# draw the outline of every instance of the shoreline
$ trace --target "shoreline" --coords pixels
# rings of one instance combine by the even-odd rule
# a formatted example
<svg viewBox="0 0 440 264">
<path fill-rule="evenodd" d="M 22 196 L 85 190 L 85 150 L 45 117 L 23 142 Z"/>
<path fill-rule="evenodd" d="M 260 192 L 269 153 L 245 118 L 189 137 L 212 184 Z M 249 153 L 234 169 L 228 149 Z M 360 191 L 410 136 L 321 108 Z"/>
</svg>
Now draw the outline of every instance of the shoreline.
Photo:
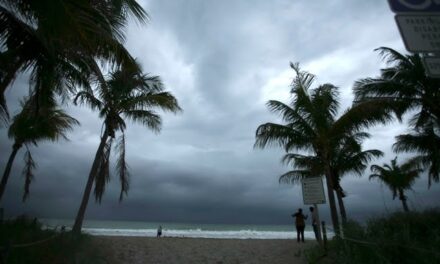
<svg viewBox="0 0 440 264">
<path fill-rule="evenodd" d="M 312 240 L 306 240 L 306 243 L 297 243 L 296 239 L 253 239 L 209 238 L 173 237 L 162 237 L 160 238 L 127 236 L 96 236 L 91 236 L 92 244 L 101 250 L 107 262 L 111 264 L 122 263 L 138 264 L 143 263 L 153 263 L 158 264 L 163 263 L 174 264 L 207 263 L 267 263 L 290 263 L 299 264 L 306 263 L 304 256 L 303 250 L 315 245 L 316 241 Z"/>
</svg>

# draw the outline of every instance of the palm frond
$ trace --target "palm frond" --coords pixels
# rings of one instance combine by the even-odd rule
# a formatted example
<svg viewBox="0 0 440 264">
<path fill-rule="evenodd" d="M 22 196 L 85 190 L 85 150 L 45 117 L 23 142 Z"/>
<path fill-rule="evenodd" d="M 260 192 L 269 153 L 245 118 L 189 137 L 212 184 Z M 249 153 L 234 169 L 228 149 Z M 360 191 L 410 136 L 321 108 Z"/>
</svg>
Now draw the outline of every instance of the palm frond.
<svg viewBox="0 0 440 264">
<path fill-rule="evenodd" d="M 126 118 L 130 119 L 134 122 L 139 123 L 147 127 L 156 133 L 160 131 L 162 122 L 161 118 L 158 114 L 151 111 L 145 110 L 128 110 L 130 111 L 125 111 L 123 114 Z"/>
<path fill-rule="evenodd" d="M 409 134 L 400 135 L 396 137 L 396 142 L 393 146 L 393 150 L 397 152 L 417 152 L 418 154 L 416 159 L 418 163 L 426 169 L 428 169 L 428 187 L 432 186 L 431 185 L 432 181 L 439 182 L 440 180 L 440 150 L 438 147 L 440 143 L 440 137 L 436 129 L 433 125 L 425 125 L 422 130 L 415 133 Z"/>
<path fill-rule="evenodd" d="M 9 114 L 6 103 L 5 99 L 3 95 L 4 94 L 0 94 L 0 128 L 7 126 L 7 125 L 9 122 Z"/>
<path fill-rule="evenodd" d="M 256 140 L 254 146 L 256 148 L 264 148 L 268 146 L 276 146 L 285 147 L 287 152 L 293 148 L 302 149 L 311 147 L 308 140 L 306 140 L 308 135 L 304 135 L 302 132 L 296 131 L 287 126 L 273 123 L 266 123 L 258 127 L 256 131 Z"/>
<path fill-rule="evenodd" d="M 313 177 L 312 176 L 308 170 L 293 170 L 282 174 L 279 178 L 279 183 L 284 184 L 298 184 L 300 183 L 302 179 L 309 177 Z"/>
<path fill-rule="evenodd" d="M 123 6 L 124 10 L 122 13 L 131 13 L 138 21 L 142 23 L 146 23 L 148 21 L 149 17 L 147 13 L 142 7 L 142 6 L 138 4 L 136 0 L 113 0 L 113 2 L 121 2 L 123 3 L 122 8 Z"/>
<path fill-rule="evenodd" d="M 296 75 L 291 84 L 291 93 L 295 93 L 298 90 L 302 90 L 306 94 L 308 94 L 308 90 L 312 85 L 314 83 L 315 77 L 314 75 L 305 71 L 302 71 L 299 65 L 299 63 L 294 63 L 290 62 L 290 67 L 295 71 Z"/>
<path fill-rule="evenodd" d="M 403 55 L 397 51 L 391 48 L 385 47 L 380 47 L 378 48 L 377 48 L 373 51 L 379 51 L 379 56 L 380 56 L 385 60 L 387 64 L 396 63 L 410 63 L 408 59 Z"/>
<path fill-rule="evenodd" d="M 111 136 L 106 143 L 102 152 L 99 156 L 99 166 L 96 174 L 95 181 L 95 187 L 94 191 L 95 197 L 96 202 L 101 203 L 102 197 L 105 191 L 106 184 L 107 184 L 110 179 L 110 170 L 109 168 L 112 140 Z"/>
<path fill-rule="evenodd" d="M 311 133 L 312 135 L 316 133 L 311 125 L 309 120 L 307 120 L 296 111 L 289 106 L 281 102 L 273 100 L 269 100 L 266 104 L 270 111 L 274 113 L 279 113 L 283 121 L 288 123 L 288 126 L 296 130 L 303 130 L 305 134 Z"/>
<path fill-rule="evenodd" d="M 128 194 L 129 184 L 129 177 L 128 166 L 126 162 L 125 140 L 125 135 L 126 134 L 122 133 L 116 146 L 116 149 L 118 153 L 118 157 L 116 165 L 116 169 L 118 173 L 120 181 L 121 186 L 121 190 L 119 198 L 119 201 L 122 201 L 124 193 L 126 195 Z"/>
<path fill-rule="evenodd" d="M 81 91 L 77 93 L 73 101 L 75 105 L 82 104 L 86 104 L 93 110 L 98 110 L 102 109 L 103 105 L 103 103 L 96 97 L 95 97 L 91 91 Z"/>
<path fill-rule="evenodd" d="M 27 143 L 35 143 L 42 140 L 56 141 L 61 138 L 67 139 L 66 133 L 72 130 L 75 125 L 79 125 L 78 121 L 64 112 L 63 110 L 57 108 L 56 105 L 53 107 L 44 107 L 36 110 L 34 106 L 35 104 L 33 95 L 22 102 L 22 111 L 14 117 L 8 131 L 8 136 L 20 142 Z"/>
<path fill-rule="evenodd" d="M 149 92 L 133 96 L 129 96 L 125 98 L 121 98 L 119 105 L 122 111 L 126 111 L 139 109 L 152 108 L 158 108 L 164 111 L 175 113 L 182 111 L 182 110 L 178 104 L 177 99 L 173 95 L 168 92 L 153 93 Z"/>
<path fill-rule="evenodd" d="M 25 166 L 22 173 L 25 178 L 24 191 L 23 198 L 22 196 L 22 201 L 25 202 L 29 195 L 30 185 L 34 178 L 34 174 L 33 171 L 36 167 L 36 163 L 34 161 L 28 148 L 26 147 L 27 149 L 24 155 L 24 158 Z"/>
<path fill-rule="evenodd" d="M 327 120 L 333 120 L 337 113 L 340 105 L 338 100 L 339 96 L 338 88 L 332 84 L 325 84 L 317 87 L 311 94 L 312 99 L 311 100 L 312 103 L 316 108 L 317 113 L 314 114 L 317 116 L 323 116 Z M 325 122 L 324 120 L 321 122 Z"/>
<path fill-rule="evenodd" d="M 367 128 L 373 125 L 380 124 L 380 123 L 384 124 L 391 121 L 393 117 L 390 113 L 389 106 L 386 102 L 382 101 L 376 101 L 372 102 L 361 103 L 356 105 L 352 107 L 343 114 L 335 123 L 332 129 L 331 133 L 335 135 L 343 135 L 349 133 L 358 132 L 362 129 Z"/>
</svg>

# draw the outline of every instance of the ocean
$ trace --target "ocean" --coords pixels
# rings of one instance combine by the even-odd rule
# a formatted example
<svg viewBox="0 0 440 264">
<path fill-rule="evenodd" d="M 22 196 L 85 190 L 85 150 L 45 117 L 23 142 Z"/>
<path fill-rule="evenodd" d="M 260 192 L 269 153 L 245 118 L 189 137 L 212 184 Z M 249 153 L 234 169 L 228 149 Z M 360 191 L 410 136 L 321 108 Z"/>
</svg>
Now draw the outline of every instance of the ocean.
<svg viewBox="0 0 440 264">
<path fill-rule="evenodd" d="M 83 232 L 93 235 L 106 236 L 134 236 L 155 237 L 159 225 L 163 227 L 162 236 L 167 237 L 211 238 L 238 239 L 296 239 L 296 233 L 294 225 L 234 225 L 212 224 L 165 223 L 158 223 L 134 221 L 113 221 L 91 220 L 85 220 L 83 224 Z M 40 219 L 44 226 L 51 228 L 65 226 L 68 231 L 73 224 L 73 220 L 59 219 Z M 314 235 L 311 226 L 306 226 L 304 237 L 307 239 L 314 239 Z"/>
</svg>

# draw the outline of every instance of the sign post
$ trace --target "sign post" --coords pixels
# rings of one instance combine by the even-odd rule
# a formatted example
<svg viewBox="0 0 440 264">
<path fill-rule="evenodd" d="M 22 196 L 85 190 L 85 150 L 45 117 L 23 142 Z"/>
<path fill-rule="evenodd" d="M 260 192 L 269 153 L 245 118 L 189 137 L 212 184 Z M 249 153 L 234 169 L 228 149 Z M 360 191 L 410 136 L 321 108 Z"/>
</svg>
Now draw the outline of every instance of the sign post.
<svg viewBox="0 0 440 264">
<path fill-rule="evenodd" d="M 302 186 L 303 200 L 305 205 L 313 205 L 317 217 L 316 222 L 317 220 L 318 238 L 318 242 L 322 242 L 321 235 L 321 230 L 319 218 L 319 213 L 317 204 L 325 204 L 326 202 L 322 179 L 321 177 L 313 177 L 309 178 L 302 179 Z"/>
</svg>

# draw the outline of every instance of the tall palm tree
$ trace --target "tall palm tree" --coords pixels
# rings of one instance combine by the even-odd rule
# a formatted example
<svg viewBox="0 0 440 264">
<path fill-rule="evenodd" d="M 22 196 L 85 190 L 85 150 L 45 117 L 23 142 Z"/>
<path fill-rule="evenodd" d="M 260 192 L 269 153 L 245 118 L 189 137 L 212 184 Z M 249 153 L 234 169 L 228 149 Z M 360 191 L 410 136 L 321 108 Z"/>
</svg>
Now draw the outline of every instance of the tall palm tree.
<svg viewBox="0 0 440 264">
<path fill-rule="evenodd" d="M 364 132 L 360 133 L 358 132 L 346 138 L 341 142 L 342 144 L 333 149 L 331 167 L 332 180 L 334 184 L 333 188 L 335 192 L 339 207 L 341 218 L 343 223 L 346 223 L 347 217 L 345 206 L 343 200 L 346 195 L 340 183 L 341 179 L 344 175 L 351 174 L 362 176 L 363 171 L 367 168 L 367 164 L 374 158 L 380 157 L 384 154 L 380 151 L 375 149 L 362 151 L 361 142 L 364 138 L 368 138 L 370 135 Z M 295 170 L 290 171 L 280 176 L 279 181 L 282 183 L 297 183 L 300 179 L 308 177 L 324 176 L 325 172 L 324 163 L 317 156 L 303 155 L 288 153 L 282 159 L 283 163 L 294 166 Z"/>
<path fill-rule="evenodd" d="M 401 135 L 396 138 L 397 142 L 394 146 L 394 150 L 398 152 L 417 152 L 419 155 L 416 160 L 427 169 L 429 178 L 428 185 L 430 186 L 432 180 L 438 182 L 440 179 L 440 149 L 437 147 L 440 141 L 440 79 L 436 78 L 432 78 L 427 75 L 423 65 L 422 55 L 416 54 L 404 55 L 390 48 L 382 47 L 377 49 L 390 67 L 382 69 L 379 77 L 362 79 L 357 81 L 354 86 L 355 102 L 372 103 L 382 102 L 383 106 L 387 105 L 397 116 L 400 120 L 405 113 L 411 114 L 409 125 L 412 130 L 412 133 Z"/>
<path fill-rule="evenodd" d="M 291 68 L 295 71 L 296 75 L 291 85 L 292 98 L 290 104 L 272 100 L 267 103 L 270 110 L 281 115 L 284 124 L 268 123 L 260 125 L 257 129 L 255 146 L 262 148 L 272 145 L 283 147 L 286 152 L 294 152 L 300 155 L 306 153 L 316 157 L 324 170 L 333 225 L 337 230 L 340 226 L 333 192 L 335 185 L 332 175 L 332 163 L 334 150 L 341 146 L 342 142 L 347 138 L 375 122 L 384 122 L 390 119 L 390 115 L 384 115 L 374 107 L 364 106 L 357 106 L 337 117 L 339 105 L 338 98 L 338 88 L 331 84 L 326 84 L 310 89 L 314 82 L 315 76 L 305 71 L 301 71 L 298 64 L 291 63 Z"/>
<path fill-rule="evenodd" d="M 407 198 L 405 194 L 405 190 L 410 190 L 415 181 L 419 176 L 422 170 L 418 168 L 418 165 L 411 160 L 408 161 L 400 165 L 401 166 L 397 165 L 397 156 L 395 159 L 391 160 L 391 164 L 385 164 L 382 166 L 376 165 L 372 165 L 370 168 L 373 174 L 370 175 L 369 179 L 376 179 L 383 183 L 390 189 L 393 194 L 393 200 L 398 196 L 402 203 L 403 208 L 405 212 L 408 212 L 409 210 L 407 203 Z"/>
<path fill-rule="evenodd" d="M 135 64 L 134 60 L 121 44 L 124 39 L 124 29 L 129 17 L 134 17 L 143 24 L 148 19 L 147 14 L 143 8 L 133 0 L 42 0 L 38 1 L 28 0 L 0 0 L 0 47 L 2 51 L 0 55 L 0 114 L 4 117 L 7 113 L 4 91 L 20 72 L 32 69 L 34 79 L 44 80 L 49 74 L 48 68 L 62 67 L 67 79 L 81 80 L 83 82 L 92 74 L 103 79 L 95 60 L 99 60 L 119 65 L 126 63 Z M 35 86 L 37 94 L 40 90 Z M 45 85 L 41 87 L 47 87 L 51 88 L 51 86 Z M 45 71 L 40 70 L 44 65 Z"/>
<path fill-rule="evenodd" d="M 75 102 L 88 104 L 93 109 L 99 110 L 99 115 L 103 120 L 103 131 L 101 135 L 101 140 L 99 145 L 89 174 L 82 201 L 73 228 L 73 232 L 77 234 L 81 232 L 82 224 L 93 184 L 95 185 L 94 193 L 97 202 L 101 202 L 102 196 L 105 190 L 105 186 L 109 178 L 109 160 L 112 143 L 118 130 L 122 135 L 117 146 L 119 157 L 117 163 L 117 168 L 121 185 L 120 200 L 122 200 L 124 192 L 126 194 L 128 190 L 128 172 L 125 160 L 125 137 L 124 132 L 126 128 L 126 124 L 125 120 L 129 120 L 139 123 L 156 132 L 159 132 L 161 125 L 161 117 L 152 109 L 157 108 L 175 113 L 181 110 L 176 99 L 168 92 L 163 91 L 164 87 L 158 77 L 150 77 L 137 70 L 141 67 L 126 67 L 112 73 L 107 81 L 105 85 L 100 86 L 96 96 L 90 91 L 85 91 L 79 92 L 75 99 Z"/>
<path fill-rule="evenodd" d="M 40 108 L 38 114 L 35 113 L 35 104 L 34 97 L 32 97 L 23 104 L 22 111 L 14 117 L 8 132 L 9 137 L 14 140 L 14 144 L 3 174 L 0 185 L 0 201 L 4 193 L 15 157 L 18 151 L 24 146 L 28 149 L 25 155 L 26 166 L 24 171 L 25 177 L 25 192 L 23 198 L 24 201 L 27 197 L 29 192 L 29 185 L 33 176 L 32 169 L 35 165 L 28 147 L 30 145 L 37 145 L 39 141 L 47 140 L 56 141 L 61 138 L 67 139 L 66 132 L 72 129 L 74 125 L 79 124 L 77 120 L 68 115 L 62 110 L 57 108 L 54 103 L 52 107 Z"/>
</svg>

